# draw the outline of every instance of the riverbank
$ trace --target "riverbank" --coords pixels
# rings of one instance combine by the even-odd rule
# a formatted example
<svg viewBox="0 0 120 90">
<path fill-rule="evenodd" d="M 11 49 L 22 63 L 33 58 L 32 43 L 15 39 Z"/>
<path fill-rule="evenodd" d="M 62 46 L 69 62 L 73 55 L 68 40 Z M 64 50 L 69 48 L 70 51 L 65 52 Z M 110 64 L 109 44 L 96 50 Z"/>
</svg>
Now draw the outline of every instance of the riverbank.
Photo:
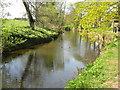
<svg viewBox="0 0 120 90">
<path fill-rule="evenodd" d="M 8 52 L 16 50 L 25 48 L 29 48 L 29 47 L 37 44 L 46 43 L 51 41 L 57 38 L 59 34 L 57 30 L 52 29 L 44 28 L 35 27 L 35 30 L 31 30 L 27 21 L 15 20 L 2 19 L 2 42 L 1 47 L 2 45 L 2 51 L 4 52 Z"/>
<path fill-rule="evenodd" d="M 100 56 L 95 60 L 96 61 L 92 63 L 87 65 L 85 69 L 85 72 L 80 72 L 77 78 L 74 79 L 69 81 L 66 87 L 67 88 L 118 88 L 118 40 L 116 40 L 105 44 L 104 48 L 102 50 Z M 113 34 L 111 34 L 108 32 L 111 36 Z M 112 36 L 115 38 L 118 38 L 116 37 Z"/>
</svg>

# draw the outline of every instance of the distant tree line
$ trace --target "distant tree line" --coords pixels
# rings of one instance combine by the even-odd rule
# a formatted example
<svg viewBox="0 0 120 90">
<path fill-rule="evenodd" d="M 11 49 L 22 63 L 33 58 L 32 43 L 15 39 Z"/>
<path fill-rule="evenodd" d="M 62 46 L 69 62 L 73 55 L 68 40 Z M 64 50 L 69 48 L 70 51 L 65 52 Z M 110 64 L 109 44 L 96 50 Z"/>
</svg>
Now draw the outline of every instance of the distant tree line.
<svg viewBox="0 0 120 90">
<path fill-rule="evenodd" d="M 22 20 L 27 21 L 27 18 L 13 18 L 16 20 Z"/>
</svg>

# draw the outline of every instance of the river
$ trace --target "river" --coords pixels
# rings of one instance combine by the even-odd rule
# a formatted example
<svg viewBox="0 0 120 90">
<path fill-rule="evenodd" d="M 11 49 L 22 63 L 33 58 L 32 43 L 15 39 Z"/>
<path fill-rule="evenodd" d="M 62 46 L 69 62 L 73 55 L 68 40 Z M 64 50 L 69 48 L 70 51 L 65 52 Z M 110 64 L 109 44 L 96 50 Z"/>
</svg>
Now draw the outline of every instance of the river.
<svg viewBox="0 0 120 90">
<path fill-rule="evenodd" d="M 96 59 L 99 54 L 99 45 L 96 43 L 92 45 L 89 41 L 90 40 L 84 41 L 83 41 L 81 36 L 80 36 L 78 32 L 77 32 L 69 31 L 71 32 L 66 32 L 61 35 L 58 39 L 53 41 L 49 43 L 34 46 L 28 49 L 21 50 L 13 52 L 12 54 L 7 56 L 3 56 L 3 60 L 2 69 L 3 69 L 2 74 L 2 87 L 5 88 L 61 88 L 65 87 L 68 81 L 74 78 L 78 75 L 78 68 L 82 68 L 86 67 L 86 65 L 92 62 Z"/>
</svg>

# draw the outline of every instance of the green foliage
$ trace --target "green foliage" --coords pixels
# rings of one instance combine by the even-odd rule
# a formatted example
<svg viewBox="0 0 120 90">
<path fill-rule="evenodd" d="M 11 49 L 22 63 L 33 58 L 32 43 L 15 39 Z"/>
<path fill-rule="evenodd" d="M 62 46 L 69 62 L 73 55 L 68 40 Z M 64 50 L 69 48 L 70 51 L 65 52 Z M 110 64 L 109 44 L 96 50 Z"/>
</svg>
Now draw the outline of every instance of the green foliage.
<svg viewBox="0 0 120 90">
<path fill-rule="evenodd" d="M 37 26 L 44 27 L 42 28 L 47 27 L 57 26 L 58 25 L 60 21 L 58 17 L 58 11 L 57 6 L 55 2 L 45 2 L 47 3 L 43 3 L 41 4 L 40 2 L 40 7 L 39 7 L 37 11 L 35 11 L 35 13 L 37 17 L 36 16 L 37 23 L 36 21 L 37 25 Z M 39 3 L 37 3 L 38 4 L 39 6 Z"/>
<path fill-rule="evenodd" d="M 41 28 L 36 27 L 35 30 L 31 30 L 28 25 L 28 22 L 27 21 L 11 20 L 4 20 L 3 18 L 2 31 L 2 44 L 3 50 L 7 48 L 9 48 L 13 46 L 17 46 L 16 45 L 24 43 L 29 40 L 32 39 L 48 38 L 52 38 L 52 36 L 59 34 L 54 30 L 49 29 L 49 30 Z"/>
<path fill-rule="evenodd" d="M 74 19 L 75 11 L 75 10 L 73 6 L 70 6 L 70 13 L 66 13 L 65 16 L 65 25 L 69 25 L 73 27 L 77 26 L 78 23 L 76 22 L 74 22 L 75 17 Z M 78 22 L 79 22 L 79 21 L 78 20 Z"/>
<path fill-rule="evenodd" d="M 100 28 L 91 28 L 84 30 L 81 32 L 80 33 L 81 37 L 82 36 L 84 37 L 82 38 L 85 42 L 86 41 L 88 37 L 89 39 L 89 41 L 94 42 L 99 42 L 100 35 L 101 37 L 106 36 L 110 36 L 108 35 L 112 36 L 115 34 L 113 33 L 107 33 L 105 32 L 111 31 L 114 29 L 111 27 L 102 27 Z M 98 39 L 98 37 L 99 37 L 99 38 Z"/>
<path fill-rule="evenodd" d="M 117 4 L 116 2 L 79 2 L 73 5 L 75 7 L 74 22 L 77 23 L 79 22 L 79 26 L 81 26 L 85 29 L 87 29 L 93 27 L 106 27 L 111 26 L 112 20 L 114 18 L 118 16 L 118 15 L 117 11 L 118 13 Z"/>
<path fill-rule="evenodd" d="M 108 48 L 117 47 L 117 43 L 114 42 L 110 43 L 112 42 L 106 44 L 106 46 L 110 47 Z"/>
<path fill-rule="evenodd" d="M 74 26 L 69 25 L 65 25 L 61 27 L 64 27 L 62 28 L 71 27 L 72 28 Z"/>
</svg>

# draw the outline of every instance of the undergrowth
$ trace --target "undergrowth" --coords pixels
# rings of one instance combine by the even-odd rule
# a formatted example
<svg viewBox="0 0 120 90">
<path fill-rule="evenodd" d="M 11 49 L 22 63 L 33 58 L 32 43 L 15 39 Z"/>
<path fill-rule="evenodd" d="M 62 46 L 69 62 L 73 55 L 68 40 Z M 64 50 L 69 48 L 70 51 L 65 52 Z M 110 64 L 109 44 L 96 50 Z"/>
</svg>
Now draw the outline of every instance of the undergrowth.
<svg viewBox="0 0 120 90">
<path fill-rule="evenodd" d="M 2 19 L 2 45 L 1 45 L 3 49 L 3 50 L 7 48 L 8 48 L 24 43 L 29 40 L 32 39 L 52 38 L 52 36 L 57 35 L 58 35 L 57 31 L 52 29 L 47 29 L 36 27 L 35 26 L 35 30 L 31 30 L 27 21 L 15 20 Z"/>
</svg>

